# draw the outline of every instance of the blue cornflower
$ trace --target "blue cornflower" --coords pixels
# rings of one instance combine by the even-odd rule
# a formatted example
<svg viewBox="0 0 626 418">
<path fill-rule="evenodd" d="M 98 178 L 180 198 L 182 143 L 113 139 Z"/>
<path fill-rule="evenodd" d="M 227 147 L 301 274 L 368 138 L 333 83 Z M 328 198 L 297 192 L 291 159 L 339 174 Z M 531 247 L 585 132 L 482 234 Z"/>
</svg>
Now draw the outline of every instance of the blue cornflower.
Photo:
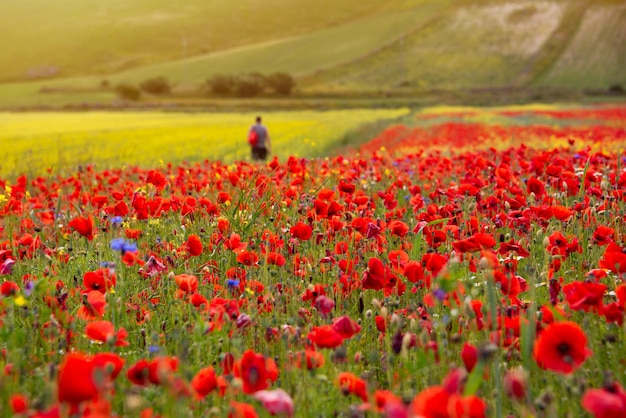
<svg viewBox="0 0 626 418">
<path fill-rule="evenodd" d="M 127 252 L 133 252 L 137 251 L 137 247 L 136 243 L 127 242 L 122 238 L 117 238 L 112 240 L 110 244 L 110 248 L 116 251 L 120 251 L 123 255 Z"/>
<path fill-rule="evenodd" d="M 446 293 L 443 289 L 439 288 L 438 288 L 433 291 L 433 295 L 441 302 L 445 299 Z"/>
<path fill-rule="evenodd" d="M 239 285 L 240 281 L 237 279 L 228 279 L 227 282 L 227 286 L 230 288 L 237 288 Z"/>
<path fill-rule="evenodd" d="M 123 218 L 120 216 L 115 216 L 111 218 L 110 221 L 112 224 L 117 225 L 121 224 L 123 222 Z"/>
</svg>

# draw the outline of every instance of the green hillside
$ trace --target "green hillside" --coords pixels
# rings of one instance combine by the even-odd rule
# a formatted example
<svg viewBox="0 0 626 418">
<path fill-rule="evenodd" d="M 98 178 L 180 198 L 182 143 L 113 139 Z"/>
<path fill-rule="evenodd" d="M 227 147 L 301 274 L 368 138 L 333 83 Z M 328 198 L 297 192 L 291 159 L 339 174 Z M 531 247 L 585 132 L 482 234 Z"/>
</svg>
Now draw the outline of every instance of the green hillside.
<svg viewBox="0 0 626 418">
<path fill-rule="evenodd" d="M 554 64 L 537 81 L 538 86 L 546 86 L 598 88 L 605 88 L 613 84 L 621 84 L 626 88 L 626 3 L 610 5 L 606 4 L 594 5 L 587 10 L 578 31 Z"/>
<path fill-rule="evenodd" d="M 174 2 L 167 0 L 4 0 L 0 2 L 0 39 L 4 40 L 0 60 L 0 81 L 15 81 L 52 75 L 65 77 L 83 74 L 108 74 L 133 67 L 182 59 L 193 56 L 297 36 L 357 20 L 405 9 L 423 3 L 425 0 L 344 0 L 340 1 L 328 0 L 223 0 Z"/>
<path fill-rule="evenodd" d="M 580 30 L 585 30 L 585 26 L 579 24 L 591 11 L 587 1 L 529 1 L 503 1 L 485 2 L 459 7 L 447 14 L 442 14 L 422 28 L 400 39 L 384 50 L 348 64 L 306 78 L 305 82 L 313 88 L 351 91 L 365 88 L 386 89 L 429 89 L 496 88 L 527 85 L 552 66 L 573 37 L 579 38 Z M 620 69 L 617 61 L 623 60 L 626 42 L 620 46 L 604 47 L 598 50 L 590 63 L 588 51 L 576 45 L 570 53 L 590 67 L 601 67 L 607 63 L 609 68 L 601 71 L 617 73 Z M 610 38 L 625 31 L 626 21 L 620 28 L 618 16 L 612 26 L 593 26 L 599 39 L 614 46 L 619 42 L 609 42 Z M 589 72 L 585 68 L 570 69 L 571 85 L 580 85 Z M 611 11 L 622 6 L 603 6 Z M 623 49 L 621 57 L 615 58 L 619 48 Z M 613 74 L 616 82 L 621 79 Z M 626 72 L 621 72 L 622 81 Z"/>
<path fill-rule="evenodd" d="M 612 85 L 626 86 L 626 2 L 619 0 L 364 0 L 300 0 L 296 3 L 287 0 L 191 1 L 175 6 L 164 0 L 113 0 L 101 4 L 91 0 L 6 0 L 0 3 L 0 39 L 11 39 L 0 55 L 0 80 L 21 80 L 0 84 L 0 107 L 56 105 L 84 103 L 109 103 L 117 99 L 113 92 L 100 87 L 105 79 L 110 86 L 122 83 L 137 84 L 151 77 L 164 76 L 180 91 L 195 91 L 212 74 L 227 74 L 289 72 L 298 78 L 298 94 L 415 92 L 515 88 L 605 89 Z"/>
</svg>

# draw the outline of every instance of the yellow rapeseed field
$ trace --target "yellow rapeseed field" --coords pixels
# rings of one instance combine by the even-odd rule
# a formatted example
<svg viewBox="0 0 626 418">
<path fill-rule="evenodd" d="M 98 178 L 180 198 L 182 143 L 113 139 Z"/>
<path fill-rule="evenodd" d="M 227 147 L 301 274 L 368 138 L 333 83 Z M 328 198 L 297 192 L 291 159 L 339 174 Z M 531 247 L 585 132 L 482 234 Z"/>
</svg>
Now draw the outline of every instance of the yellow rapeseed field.
<svg viewBox="0 0 626 418">
<path fill-rule="evenodd" d="M 101 169 L 127 165 L 156 166 L 163 163 L 180 163 L 184 161 L 219 160 L 226 162 L 249 159 L 249 147 L 247 143 L 247 132 L 256 115 L 252 113 L 179 113 L 157 112 L 90 112 L 84 113 L 34 112 L 30 113 L 0 113 L 0 177 L 13 177 L 19 174 L 42 175 L 50 168 L 54 170 L 75 169 L 80 165 L 92 164 Z M 263 118 L 270 132 L 272 143 L 272 154 L 284 159 L 290 155 L 308 157 L 317 156 L 342 139 L 349 131 L 367 123 L 399 117 L 408 113 L 408 109 L 378 110 L 295 111 L 264 113 Z"/>
</svg>

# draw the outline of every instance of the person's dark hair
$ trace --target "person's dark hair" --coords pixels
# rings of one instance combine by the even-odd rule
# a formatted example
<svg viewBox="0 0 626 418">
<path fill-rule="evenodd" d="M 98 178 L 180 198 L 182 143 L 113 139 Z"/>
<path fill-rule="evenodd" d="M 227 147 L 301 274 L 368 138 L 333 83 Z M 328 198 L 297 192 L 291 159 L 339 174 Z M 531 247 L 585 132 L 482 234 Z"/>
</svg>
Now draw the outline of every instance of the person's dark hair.
<svg viewBox="0 0 626 418">
<path fill-rule="evenodd" d="M 261 123 L 262 120 L 261 116 L 257 116 L 256 119 L 256 121 L 257 123 Z"/>
</svg>

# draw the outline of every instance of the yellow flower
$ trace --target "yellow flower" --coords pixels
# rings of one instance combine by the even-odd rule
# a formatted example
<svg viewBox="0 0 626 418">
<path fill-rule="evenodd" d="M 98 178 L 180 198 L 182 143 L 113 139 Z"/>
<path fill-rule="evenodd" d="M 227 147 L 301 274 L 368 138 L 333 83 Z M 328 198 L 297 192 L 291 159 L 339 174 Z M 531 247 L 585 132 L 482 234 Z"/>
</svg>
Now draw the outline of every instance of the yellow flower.
<svg viewBox="0 0 626 418">
<path fill-rule="evenodd" d="M 18 296 L 14 298 L 14 302 L 16 306 L 24 306 L 27 304 L 27 300 L 21 295 Z"/>
</svg>

